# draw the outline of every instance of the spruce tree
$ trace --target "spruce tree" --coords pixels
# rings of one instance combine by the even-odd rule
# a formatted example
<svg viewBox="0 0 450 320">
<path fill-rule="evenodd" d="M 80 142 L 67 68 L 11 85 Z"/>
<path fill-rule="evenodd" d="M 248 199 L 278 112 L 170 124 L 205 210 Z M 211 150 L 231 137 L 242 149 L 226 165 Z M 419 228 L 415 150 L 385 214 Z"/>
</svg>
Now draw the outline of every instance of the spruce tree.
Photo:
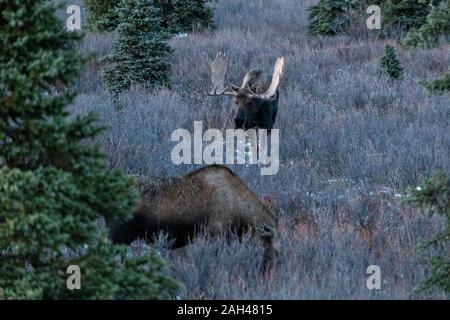
<svg viewBox="0 0 450 320">
<path fill-rule="evenodd" d="M 348 27 L 350 21 L 346 13 L 354 9 L 355 3 L 351 0 L 320 0 L 317 4 L 312 6 L 308 9 L 309 13 L 308 18 L 309 22 L 308 29 L 309 34 L 314 35 L 335 35 L 340 33 Z"/>
<path fill-rule="evenodd" d="M 213 11 L 207 4 L 213 0 L 155 0 L 154 5 L 160 9 L 161 26 L 169 33 L 174 34 L 181 32 L 198 31 L 214 27 Z M 117 28 L 120 22 L 117 9 L 121 4 L 121 0 L 85 0 L 85 4 L 89 12 L 88 21 L 89 30 L 101 32 L 112 32 Z"/>
<path fill-rule="evenodd" d="M 211 8 L 207 6 L 207 2 L 212 0 L 155 0 L 155 3 L 161 11 L 162 21 L 162 25 L 168 32 L 172 33 L 186 32 L 194 30 L 197 31 L 215 27 L 214 26 L 213 15 Z"/>
<path fill-rule="evenodd" d="M 426 23 L 416 30 L 411 31 L 407 36 L 404 42 L 408 47 L 413 48 L 420 46 L 428 48 L 438 47 L 441 43 L 442 39 L 450 40 L 450 0 L 443 0 L 435 5 L 431 6 L 431 10 L 426 19 Z M 450 90 L 450 74 L 447 74 L 441 79 L 433 81 L 421 81 L 430 92 L 443 93 Z"/>
<path fill-rule="evenodd" d="M 375 2 L 368 0 L 319 0 L 319 2 L 309 8 L 309 24 L 308 28 L 311 35 L 334 35 L 344 33 L 349 30 L 349 25 L 360 24 L 364 28 L 366 26 L 360 23 L 367 18 L 366 13 L 366 9 L 371 5 L 377 5 L 381 8 L 382 26 L 382 31 L 379 35 L 388 35 L 401 34 L 415 28 L 422 26 L 425 22 L 430 9 L 429 4 L 440 0 L 379 0 Z"/>
<path fill-rule="evenodd" d="M 115 30 L 119 22 L 117 12 L 117 8 L 121 0 L 84 0 L 85 5 L 89 12 L 88 19 L 88 27 L 91 31 L 104 32 L 111 32 Z"/>
<path fill-rule="evenodd" d="M 383 73 L 387 75 L 392 79 L 398 79 L 402 76 L 403 72 L 403 68 L 399 59 L 397 58 L 394 47 L 390 45 L 386 45 L 385 50 L 383 55 L 380 59 L 379 66 L 380 73 Z"/>
<path fill-rule="evenodd" d="M 74 98 L 74 94 L 52 95 L 52 87 L 56 80 L 67 84 L 78 74 L 84 60 L 74 51 L 74 45 L 80 38 L 79 34 L 67 32 L 61 22 L 55 16 L 55 9 L 43 1 L 29 0 L 0 0 L 0 224 L 0 299 L 62 299 L 165 298 L 175 286 L 173 281 L 165 276 L 162 263 L 152 254 L 136 259 L 127 259 L 122 263 L 119 255 L 125 248 L 109 243 L 104 230 L 99 227 L 98 221 L 103 218 L 110 222 L 129 217 L 135 196 L 131 188 L 132 182 L 119 172 L 106 170 L 103 157 L 94 147 L 86 145 L 82 140 L 94 137 L 100 130 L 93 115 L 70 118 L 67 108 Z M 70 264 L 81 268 L 81 290 L 69 290 L 67 286 L 67 269 Z"/>
<path fill-rule="evenodd" d="M 395 31 L 405 32 L 423 25 L 430 10 L 429 3 L 434 0 L 382 0 L 381 4 L 383 24 L 383 29 L 388 31 L 385 33 L 391 33 Z"/>
<path fill-rule="evenodd" d="M 429 215 L 442 215 L 445 219 L 445 224 L 442 230 L 430 240 L 422 244 L 422 249 L 433 247 L 436 253 L 431 260 L 431 265 L 430 276 L 423 282 L 419 288 L 421 290 L 426 290 L 434 288 L 439 288 L 450 294 L 450 257 L 448 249 L 450 245 L 450 178 L 443 173 L 439 173 L 433 177 L 426 180 L 422 186 L 412 191 L 407 201 L 424 208 Z"/>
<path fill-rule="evenodd" d="M 152 88 L 160 86 L 165 86 L 169 84 L 169 76 L 170 66 L 168 58 L 172 50 L 167 43 L 168 35 L 162 27 L 160 11 L 154 4 L 154 0 L 123 0 L 118 8 L 118 14 L 120 22 L 117 30 L 118 36 L 113 45 L 113 53 L 104 59 L 106 66 L 104 73 L 104 77 L 108 90 L 113 93 L 117 94 L 129 88 L 133 85 L 138 84 Z"/>
</svg>

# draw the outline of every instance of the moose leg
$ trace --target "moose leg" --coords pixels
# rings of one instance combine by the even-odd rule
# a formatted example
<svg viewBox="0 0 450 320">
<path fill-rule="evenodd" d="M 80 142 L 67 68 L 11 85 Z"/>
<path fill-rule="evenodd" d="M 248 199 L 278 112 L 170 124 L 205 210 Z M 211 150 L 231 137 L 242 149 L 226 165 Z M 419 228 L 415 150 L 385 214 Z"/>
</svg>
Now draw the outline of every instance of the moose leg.
<svg viewBox="0 0 450 320">
<path fill-rule="evenodd" d="M 274 264 L 275 256 L 275 251 L 273 245 L 272 237 L 262 237 L 263 244 L 264 248 L 264 253 L 263 257 L 262 270 L 263 274 L 267 274 L 270 273 L 273 268 Z"/>
<path fill-rule="evenodd" d="M 277 108 L 275 108 L 272 113 L 271 122 L 271 124 L 269 130 L 273 130 L 272 129 L 275 123 L 277 114 Z"/>
<path fill-rule="evenodd" d="M 264 250 L 262 269 L 263 274 L 267 274 L 271 272 L 274 266 L 275 262 L 276 255 L 279 250 L 279 239 L 277 235 L 276 229 L 265 224 L 257 229 L 260 237 L 263 244 Z"/>
</svg>

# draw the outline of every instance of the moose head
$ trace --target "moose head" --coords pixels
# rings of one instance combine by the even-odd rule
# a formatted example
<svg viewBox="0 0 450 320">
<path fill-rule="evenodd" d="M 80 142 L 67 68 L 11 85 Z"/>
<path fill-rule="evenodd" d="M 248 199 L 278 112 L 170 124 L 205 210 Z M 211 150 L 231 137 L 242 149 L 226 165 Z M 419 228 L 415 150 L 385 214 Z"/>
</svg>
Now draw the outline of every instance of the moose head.
<svg viewBox="0 0 450 320">
<path fill-rule="evenodd" d="M 211 91 L 207 92 L 207 96 L 234 96 L 237 109 L 234 120 L 236 129 L 245 129 L 258 128 L 271 130 L 275 122 L 278 107 L 279 93 L 278 88 L 283 75 L 284 57 L 278 58 L 276 62 L 273 74 L 270 83 L 266 73 L 260 70 L 252 70 L 247 73 L 244 78 L 241 86 L 231 84 L 225 85 L 225 77 L 227 70 L 227 61 L 224 53 L 219 52 L 214 60 L 209 62 L 213 87 Z"/>
</svg>

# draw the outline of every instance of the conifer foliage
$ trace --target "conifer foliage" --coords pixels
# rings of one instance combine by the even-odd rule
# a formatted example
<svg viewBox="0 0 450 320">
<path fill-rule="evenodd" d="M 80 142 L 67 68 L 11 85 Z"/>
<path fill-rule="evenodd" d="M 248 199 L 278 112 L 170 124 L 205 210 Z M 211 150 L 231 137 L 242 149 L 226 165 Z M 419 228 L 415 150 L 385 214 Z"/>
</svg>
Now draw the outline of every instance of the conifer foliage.
<svg viewBox="0 0 450 320">
<path fill-rule="evenodd" d="M 431 6 L 431 10 L 426 19 L 426 22 L 419 28 L 410 32 L 404 41 L 407 46 L 414 48 L 419 46 L 435 48 L 441 44 L 441 40 L 450 40 L 450 0 L 443 0 Z M 429 91 L 439 93 L 450 92 L 450 74 L 446 74 L 440 79 L 432 81 L 421 81 Z"/>
<path fill-rule="evenodd" d="M 154 4 L 160 11 L 161 25 L 168 33 L 175 34 L 180 32 L 199 31 L 214 27 L 214 17 L 212 9 L 207 3 L 215 0 L 155 0 Z M 85 0 L 85 4 L 89 12 L 88 21 L 89 30 L 103 32 L 110 32 L 115 30 L 118 26 L 120 22 L 118 9 L 121 5 L 122 0 Z"/>
<path fill-rule="evenodd" d="M 385 48 L 384 54 L 381 58 L 379 63 L 380 73 L 383 73 L 387 75 L 392 79 L 397 79 L 401 78 L 404 69 L 403 68 L 400 61 L 397 57 L 394 47 L 390 45 L 386 45 Z"/>
<path fill-rule="evenodd" d="M 439 288 L 450 294 L 450 258 L 448 249 L 450 245 L 450 178 L 442 172 L 425 181 L 423 186 L 413 191 L 408 199 L 409 202 L 414 203 L 424 208 L 429 215 L 439 215 L 443 216 L 445 220 L 445 227 L 429 241 L 424 243 L 423 247 L 433 247 L 437 253 L 430 262 L 431 270 L 429 277 L 422 284 L 420 288 L 423 290 Z M 408 47 L 413 48 L 420 46 L 428 48 L 433 47 L 437 47 L 444 41 L 450 39 L 450 0 L 443 0 L 432 3 L 430 12 L 427 17 L 425 23 L 420 28 L 410 31 L 404 41 Z M 432 81 L 421 81 L 430 92 L 440 93 L 450 92 L 450 74 L 446 74 L 443 78 Z"/>
<path fill-rule="evenodd" d="M 118 256 L 124 248 L 111 244 L 98 224 L 100 218 L 113 222 L 127 217 L 135 199 L 130 180 L 118 172 L 105 169 L 103 157 L 96 149 L 83 143 L 84 139 L 94 137 L 100 130 L 92 115 L 69 118 L 67 107 L 75 97 L 71 94 L 54 95 L 52 86 L 57 80 L 68 84 L 80 70 L 83 60 L 72 47 L 81 36 L 66 31 L 60 20 L 55 17 L 55 9 L 46 2 L 33 0 L 1 0 L 0 6 L 0 223 L 0 299 L 60 299 L 165 298 L 175 286 L 174 282 L 165 276 L 162 263 L 153 254 L 137 259 L 127 259 L 123 264 Z M 81 290 L 69 290 L 67 269 L 70 265 L 79 266 L 81 273 Z"/>
<path fill-rule="evenodd" d="M 389 32 L 398 31 L 402 32 L 417 28 L 423 25 L 430 10 L 429 3 L 435 0 L 382 0 L 380 4 L 382 11 L 383 29 Z"/>
<path fill-rule="evenodd" d="M 317 4 L 310 7 L 309 10 L 308 20 L 309 20 L 308 30 L 311 35 L 335 35 L 340 33 L 347 28 L 350 21 L 347 14 L 350 10 L 354 8 L 354 2 L 350 0 L 320 0 Z"/>
<path fill-rule="evenodd" d="M 162 25 L 168 32 L 173 33 L 186 32 L 195 30 L 198 31 L 214 27 L 213 14 L 212 9 L 206 4 L 211 0 L 155 0 L 155 3 L 161 11 L 162 19 Z"/>
<path fill-rule="evenodd" d="M 121 0 L 84 0 L 84 3 L 87 8 L 89 13 L 88 18 L 88 26 L 90 30 L 100 32 L 110 32 L 114 31 L 118 24 L 118 19 L 117 8 Z"/>
<path fill-rule="evenodd" d="M 414 190 L 408 198 L 408 202 L 413 203 L 424 208 L 429 215 L 440 215 L 444 217 L 445 221 L 445 227 L 432 239 L 427 242 L 423 243 L 423 248 L 433 247 L 436 253 L 431 260 L 431 271 L 429 277 L 424 281 L 420 287 L 421 291 L 435 288 L 439 288 L 450 294 L 450 256 L 449 252 L 450 240 L 450 178 L 442 173 L 440 173 L 425 181 L 424 185 Z"/>
<path fill-rule="evenodd" d="M 358 25 L 362 28 L 365 28 L 365 24 L 361 22 L 367 19 L 366 9 L 372 5 L 378 5 L 381 11 L 382 25 L 382 31 L 379 35 L 400 35 L 412 29 L 420 27 L 424 24 L 430 11 L 430 5 L 440 0 L 381 0 L 374 2 L 370 0 L 319 0 L 319 2 L 309 8 L 309 33 L 312 35 L 335 35 L 345 33 L 352 29 L 350 26 L 354 27 Z"/>
<path fill-rule="evenodd" d="M 161 14 L 159 9 L 155 5 L 153 0 L 123 0 L 118 9 L 118 14 L 120 23 L 117 29 L 118 37 L 114 43 L 112 53 L 104 59 L 106 65 L 104 76 L 107 88 L 112 93 L 117 94 L 137 84 L 151 88 L 168 85 L 170 66 L 168 59 L 172 50 L 167 43 L 168 33 L 161 27 Z"/>
</svg>

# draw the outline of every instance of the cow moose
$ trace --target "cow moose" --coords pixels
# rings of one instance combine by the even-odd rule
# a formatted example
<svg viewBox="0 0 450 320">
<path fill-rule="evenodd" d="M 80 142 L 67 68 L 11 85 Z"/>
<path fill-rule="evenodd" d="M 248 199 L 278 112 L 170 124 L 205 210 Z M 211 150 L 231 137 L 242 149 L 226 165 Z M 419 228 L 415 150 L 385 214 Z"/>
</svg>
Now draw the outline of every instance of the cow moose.
<svg viewBox="0 0 450 320">
<path fill-rule="evenodd" d="M 234 120 L 235 124 L 235 129 L 242 129 L 247 130 L 253 128 L 258 128 L 270 130 L 273 128 L 276 118 L 278 108 L 279 96 L 279 92 L 278 88 L 283 75 L 284 61 L 284 57 L 278 58 L 276 62 L 271 81 L 265 72 L 254 69 L 249 71 L 245 76 L 241 86 L 231 84 L 225 85 L 225 77 L 227 70 L 227 61 L 224 52 L 219 52 L 214 60 L 209 62 L 213 87 L 211 91 L 205 93 L 209 96 L 234 96 L 237 109 Z"/>
<path fill-rule="evenodd" d="M 277 225 L 277 220 L 274 215 L 244 183 L 241 179 L 225 166 L 217 165 L 211 165 L 192 172 L 184 176 L 165 179 L 151 178 L 136 180 L 136 187 L 141 196 L 135 207 L 132 219 L 112 225 L 110 229 L 110 237 L 113 243 L 128 244 L 138 238 L 152 240 L 153 236 L 160 232 L 165 232 L 173 243 L 173 249 L 185 246 L 200 231 L 213 235 L 235 232 L 239 235 L 248 232 L 261 237 L 264 249 L 263 269 L 268 270 L 271 266 L 278 246 Z"/>
</svg>

